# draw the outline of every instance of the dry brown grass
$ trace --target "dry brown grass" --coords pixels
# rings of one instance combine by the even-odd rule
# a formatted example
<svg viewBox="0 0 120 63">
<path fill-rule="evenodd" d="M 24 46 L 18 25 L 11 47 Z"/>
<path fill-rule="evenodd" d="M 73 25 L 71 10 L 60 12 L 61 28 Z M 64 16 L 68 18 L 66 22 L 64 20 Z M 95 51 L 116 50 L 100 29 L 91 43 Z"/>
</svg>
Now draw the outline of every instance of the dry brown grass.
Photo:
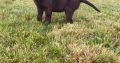
<svg viewBox="0 0 120 63">
<path fill-rule="evenodd" d="M 71 51 L 69 53 L 71 54 L 67 55 L 67 59 L 75 63 L 119 63 L 116 61 L 120 61 L 116 59 L 119 58 L 115 56 L 113 52 L 107 50 L 100 45 L 94 46 L 79 45 L 75 44 L 68 44 L 68 49 Z"/>
</svg>

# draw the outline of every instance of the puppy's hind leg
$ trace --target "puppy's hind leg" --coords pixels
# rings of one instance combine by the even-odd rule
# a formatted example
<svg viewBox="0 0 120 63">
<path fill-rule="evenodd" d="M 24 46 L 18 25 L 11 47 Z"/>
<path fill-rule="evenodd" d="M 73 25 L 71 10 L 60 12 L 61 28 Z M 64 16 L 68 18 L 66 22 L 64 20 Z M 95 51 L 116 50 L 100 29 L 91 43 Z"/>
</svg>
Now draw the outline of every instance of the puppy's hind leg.
<svg viewBox="0 0 120 63">
<path fill-rule="evenodd" d="M 72 24 L 73 22 L 72 18 L 74 13 L 74 11 L 72 10 L 67 10 L 69 9 L 65 10 L 66 20 L 67 18 L 67 23 L 68 23 Z"/>
</svg>

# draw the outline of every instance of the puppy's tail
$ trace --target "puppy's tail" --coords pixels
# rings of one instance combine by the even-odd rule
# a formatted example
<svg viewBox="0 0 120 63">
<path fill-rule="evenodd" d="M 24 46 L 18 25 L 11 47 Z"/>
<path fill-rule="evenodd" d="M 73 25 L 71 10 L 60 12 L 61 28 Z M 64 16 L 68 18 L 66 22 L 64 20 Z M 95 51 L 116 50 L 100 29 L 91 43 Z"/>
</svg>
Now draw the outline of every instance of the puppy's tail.
<svg viewBox="0 0 120 63">
<path fill-rule="evenodd" d="M 82 0 L 82 2 L 90 6 L 96 10 L 96 11 L 100 12 L 100 10 L 95 6 L 93 4 L 86 0 Z"/>
</svg>

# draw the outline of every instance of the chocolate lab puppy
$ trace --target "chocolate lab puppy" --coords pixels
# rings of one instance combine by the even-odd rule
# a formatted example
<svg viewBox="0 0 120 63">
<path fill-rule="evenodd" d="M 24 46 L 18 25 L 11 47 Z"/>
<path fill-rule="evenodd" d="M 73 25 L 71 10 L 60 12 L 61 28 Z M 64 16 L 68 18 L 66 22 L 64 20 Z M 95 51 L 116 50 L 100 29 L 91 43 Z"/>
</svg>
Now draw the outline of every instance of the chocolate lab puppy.
<svg viewBox="0 0 120 63">
<path fill-rule="evenodd" d="M 96 10 L 96 11 L 100 12 L 100 10 L 96 8 L 93 4 L 86 0 L 34 0 L 34 2 L 37 8 L 38 13 L 37 18 L 38 21 L 42 21 L 42 16 L 44 11 L 45 13 L 45 24 L 47 25 L 51 23 L 51 18 L 52 12 L 65 12 L 66 17 L 67 21 L 67 22 L 72 24 L 73 22 L 72 17 L 76 9 L 79 7 L 80 3 L 84 3 L 90 6 Z"/>
</svg>

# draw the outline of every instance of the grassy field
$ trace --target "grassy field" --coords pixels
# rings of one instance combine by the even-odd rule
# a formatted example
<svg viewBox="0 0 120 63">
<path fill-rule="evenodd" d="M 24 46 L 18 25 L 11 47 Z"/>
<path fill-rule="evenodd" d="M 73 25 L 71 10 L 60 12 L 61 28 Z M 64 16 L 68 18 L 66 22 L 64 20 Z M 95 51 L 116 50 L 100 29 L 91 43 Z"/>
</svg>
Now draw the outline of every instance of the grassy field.
<svg viewBox="0 0 120 63">
<path fill-rule="evenodd" d="M 41 23 L 36 21 L 36 17 L 37 13 L 36 12 L 36 8 L 33 2 L 33 0 L 0 0 L 0 63 L 120 63 L 120 0 L 89 0 L 93 3 L 101 10 L 101 13 L 98 13 L 95 11 L 90 7 L 84 4 L 81 4 L 80 8 L 76 11 L 73 18 L 74 22 L 74 24 L 66 24 L 65 21 L 66 21 L 64 13 L 53 13 L 52 18 L 52 23 L 47 27 L 45 26 Z"/>
</svg>

